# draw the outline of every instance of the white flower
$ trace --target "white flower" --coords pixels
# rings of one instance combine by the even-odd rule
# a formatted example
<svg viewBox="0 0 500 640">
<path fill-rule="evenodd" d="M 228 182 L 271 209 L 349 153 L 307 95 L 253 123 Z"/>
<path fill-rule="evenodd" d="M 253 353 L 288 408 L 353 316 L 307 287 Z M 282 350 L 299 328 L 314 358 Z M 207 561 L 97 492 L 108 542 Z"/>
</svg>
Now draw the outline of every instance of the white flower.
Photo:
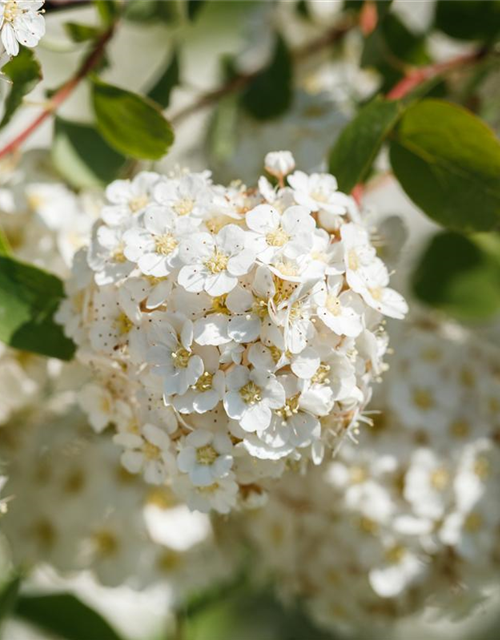
<svg viewBox="0 0 500 640">
<path fill-rule="evenodd" d="M 164 392 L 167 397 L 176 394 L 183 395 L 189 387 L 195 384 L 204 371 L 203 359 L 192 351 L 193 327 L 191 321 L 169 315 L 165 320 L 155 326 L 151 331 L 152 335 L 151 340 L 153 345 L 146 354 L 146 359 L 153 367 L 152 372 L 163 377 Z M 172 326 L 171 322 L 175 323 L 177 327 Z"/>
<path fill-rule="evenodd" d="M 0 5 L 0 23 L 1 41 L 7 53 L 12 56 L 16 56 L 19 52 L 19 43 L 28 47 L 32 47 L 36 46 L 45 33 L 45 22 L 40 12 L 45 0 L 1 0 Z"/>
<path fill-rule="evenodd" d="M 219 479 L 223 478 L 228 475 L 233 462 L 231 441 L 227 435 L 222 433 L 213 433 L 204 429 L 199 429 L 187 436 L 177 457 L 177 464 L 181 472 L 189 474 L 191 480 L 195 486 L 209 486 Z"/>
<path fill-rule="evenodd" d="M 308 252 L 312 245 L 315 223 L 307 208 L 297 206 L 289 207 L 281 214 L 275 209 L 268 205 L 259 205 L 247 213 L 245 219 L 247 225 L 252 232 L 248 241 L 249 245 L 255 253 L 258 259 L 265 263 L 272 262 L 276 255 L 281 253 L 288 258 L 295 258 Z"/>
<path fill-rule="evenodd" d="M 264 164 L 266 171 L 279 179 L 282 178 L 295 169 L 295 161 L 290 151 L 279 151 L 277 152 L 269 152 L 265 157 Z"/>
<path fill-rule="evenodd" d="M 208 513 L 211 509 L 215 509 L 218 513 L 227 514 L 236 506 L 238 490 L 238 485 L 235 481 L 233 474 L 229 473 L 226 477 L 219 479 L 207 486 L 195 486 L 190 483 L 182 482 L 182 478 L 176 481 L 174 488 L 187 503 L 190 509 Z"/>
<path fill-rule="evenodd" d="M 223 372 L 219 370 L 215 371 L 205 370 L 194 384 L 183 395 L 175 396 L 172 400 L 173 406 L 181 413 L 204 413 L 213 409 L 222 401 L 225 390 L 225 377 Z"/>
<path fill-rule="evenodd" d="M 317 306 L 317 313 L 326 326 L 339 335 L 345 335 L 351 337 L 357 337 L 361 332 L 363 327 L 361 319 L 364 311 L 362 302 L 358 296 L 350 291 L 342 291 L 344 280 L 343 276 L 330 276 L 327 280 L 326 285 L 322 285 L 314 294 L 314 301 Z"/>
<path fill-rule="evenodd" d="M 94 430 L 98 433 L 102 432 L 109 424 L 112 420 L 114 413 L 114 408 L 115 400 L 112 394 L 106 387 L 93 383 L 89 383 L 79 392 L 79 402 L 81 407 L 87 413 L 90 423 Z"/>
<path fill-rule="evenodd" d="M 285 404 L 285 391 L 274 375 L 263 371 L 251 370 L 242 366 L 236 366 L 227 377 L 227 391 L 224 398 L 224 407 L 229 417 L 238 421 L 242 429 L 251 432 L 264 430 L 269 426 L 272 416 L 272 409 L 277 409 Z"/>
<path fill-rule="evenodd" d="M 156 202 L 160 204 L 168 207 L 178 216 L 191 216 L 198 219 L 208 213 L 213 202 L 215 195 L 210 188 L 206 175 L 202 174 L 189 174 L 176 179 L 160 180 L 154 190 L 154 197 Z"/>
<path fill-rule="evenodd" d="M 95 282 L 101 286 L 111 284 L 125 277 L 131 273 L 134 268 L 134 264 L 128 260 L 124 254 L 124 248 L 123 235 L 128 227 L 117 227 L 111 228 L 104 225 L 99 225 L 94 228 L 93 238 L 88 255 L 88 263 L 90 267 L 95 273 Z"/>
<path fill-rule="evenodd" d="M 185 265 L 181 269 L 178 278 L 178 283 L 190 292 L 200 292 L 204 290 L 212 296 L 220 296 L 229 292 L 236 286 L 239 276 L 245 275 L 251 269 L 255 258 L 253 252 L 245 248 L 246 240 L 246 233 L 240 228 L 232 224 L 226 226 L 214 237 L 207 233 L 194 234 L 191 238 L 182 242 L 180 248 L 180 256 Z"/>
<path fill-rule="evenodd" d="M 435 520 L 440 519 L 452 502 L 453 496 L 452 470 L 449 463 L 439 457 L 430 449 L 418 449 L 412 456 L 409 468 L 405 476 L 404 489 L 404 496 L 412 506 L 414 511 L 418 516 Z"/>
<path fill-rule="evenodd" d="M 295 199 L 298 204 L 308 208 L 311 212 L 322 211 L 329 213 L 342 216 L 346 213 L 351 203 L 350 197 L 338 191 L 338 187 L 336 179 L 332 176 L 328 174 L 315 174 L 308 175 L 301 171 L 297 171 L 288 177 L 288 182 L 293 190 Z"/>
<path fill-rule="evenodd" d="M 151 203 L 153 186 L 158 182 L 158 174 L 150 172 L 141 172 L 136 177 L 131 180 L 116 180 L 107 187 L 106 192 L 106 198 L 110 204 L 105 206 L 102 211 L 102 218 L 107 225 L 114 226 L 120 225 L 128 221 L 134 216 L 138 216 L 145 211 L 146 207 Z"/>
<path fill-rule="evenodd" d="M 114 436 L 114 441 L 125 449 L 121 457 L 124 467 L 131 473 L 137 473 L 142 472 L 146 481 L 158 485 L 164 483 L 172 466 L 173 459 L 170 450 L 170 438 L 166 432 L 151 424 L 146 424 L 142 428 L 140 433 L 120 433 Z"/>
<path fill-rule="evenodd" d="M 180 264 L 178 260 L 178 249 L 181 238 L 195 231 L 197 225 L 189 218 L 179 218 L 172 212 L 159 206 L 151 205 L 144 214 L 144 228 L 134 227 L 125 232 L 123 237 L 124 247 L 123 251 L 126 258 L 137 264 L 142 273 L 156 277 L 163 277 L 167 275 Z"/>
</svg>

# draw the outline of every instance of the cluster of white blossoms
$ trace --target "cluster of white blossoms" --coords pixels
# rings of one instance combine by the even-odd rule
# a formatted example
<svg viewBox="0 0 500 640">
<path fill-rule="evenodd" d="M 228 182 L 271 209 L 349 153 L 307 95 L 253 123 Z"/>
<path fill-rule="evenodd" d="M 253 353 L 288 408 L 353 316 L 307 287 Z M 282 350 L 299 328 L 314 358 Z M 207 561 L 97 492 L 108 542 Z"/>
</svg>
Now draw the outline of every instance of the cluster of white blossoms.
<svg viewBox="0 0 500 640">
<path fill-rule="evenodd" d="M 260 479 L 281 476 L 286 466 L 322 461 L 325 451 L 336 448 L 341 436 L 355 428 L 371 395 L 372 382 L 383 370 L 382 358 L 387 345 L 381 316 L 402 318 L 408 309 L 402 297 L 388 286 L 389 272 L 377 256 L 354 200 L 339 191 L 332 175 L 297 172 L 290 152 L 275 152 L 266 156 L 266 168 L 273 181 L 261 176 L 257 189 L 233 182 L 228 188 L 213 184 L 208 173 L 179 172 L 168 177 L 144 171 L 131 181 L 117 181 L 108 186 L 100 220 L 95 224 L 89 248 L 76 254 L 66 298 L 56 316 L 79 347 L 78 358 L 93 369 L 93 382 L 81 390 L 81 402 L 96 432 L 113 423 L 116 443 L 123 447 L 122 463 L 132 473 L 142 472 L 149 483 L 168 484 L 194 509 L 226 513 L 239 504 L 261 498 Z"/>
<path fill-rule="evenodd" d="M 251 540 L 261 562 L 255 557 L 252 565 L 258 573 L 274 577 L 283 595 L 302 597 L 315 618 L 332 629 L 349 631 L 357 638 L 363 630 L 372 638 L 377 629 L 384 638 L 397 621 L 428 608 L 454 618 L 465 615 L 500 586 L 500 511 L 497 504 L 500 487 L 500 354 L 490 346 L 481 345 L 455 327 L 412 327 L 393 339 L 395 352 L 390 371 L 373 406 L 383 411 L 374 415 L 374 428 L 363 430 L 358 446 L 346 442 L 334 460 L 310 470 L 304 477 L 289 474 L 270 490 L 267 507 L 240 516 L 239 527 Z"/>
<path fill-rule="evenodd" d="M 32 47 L 36 46 L 45 33 L 45 22 L 41 11 L 44 4 L 44 0 L 0 0 L 0 37 L 1 43 L 5 52 L 8 56 L 17 56 L 19 52 L 19 44 L 28 47 Z"/>
</svg>

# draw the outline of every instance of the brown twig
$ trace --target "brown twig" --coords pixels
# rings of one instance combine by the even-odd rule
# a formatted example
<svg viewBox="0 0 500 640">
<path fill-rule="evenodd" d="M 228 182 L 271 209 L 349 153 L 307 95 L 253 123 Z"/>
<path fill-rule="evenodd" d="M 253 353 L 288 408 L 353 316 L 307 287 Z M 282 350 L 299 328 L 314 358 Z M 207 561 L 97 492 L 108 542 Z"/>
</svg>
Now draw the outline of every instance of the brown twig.
<svg viewBox="0 0 500 640">
<path fill-rule="evenodd" d="M 83 79 L 94 69 L 95 69 L 103 57 L 105 49 L 115 30 L 116 24 L 112 24 L 96 42 L 93 49 L 85 59 L 73 77 L 68 80 L 64 85 L 57 90 L 41 113 L 19 134 L 9 143 L 0 150 L 0 159 L 8 155 L 13 153 L 48 119 L 73 92 Z"/>
</svg>

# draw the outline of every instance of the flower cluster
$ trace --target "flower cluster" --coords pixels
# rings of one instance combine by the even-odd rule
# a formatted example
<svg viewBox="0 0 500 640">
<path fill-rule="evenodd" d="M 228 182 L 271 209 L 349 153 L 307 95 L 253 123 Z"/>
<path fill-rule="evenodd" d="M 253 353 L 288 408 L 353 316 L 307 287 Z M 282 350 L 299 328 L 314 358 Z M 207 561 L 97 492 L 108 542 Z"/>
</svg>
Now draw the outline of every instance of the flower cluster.
<svg viewBox="0 0 500 640">
<path fill-rule="evenodd" d="M 45 0 L 0 0 L 0 39 L 6 54 L 9 56 L 17 56 L 19 52 L 19 44 L 29 47 L 36 46 L 45 33 L 45 24 L 41 10 Z"/>
<path fill-rule="evenodd" d="M 95 379 L 81 391 L 81 402 L 97 432 L 112 423 L 117 432 L 114 439 L 123 449 L 122 462 L 130 472 L 142 472 L 147 481 L 157 484 L 168 483 L 194 509 L 228 512 L 240 502 L 261 498 L 260 479 L 281 476 L 286 465 L 322 461 L 325 451 L 336 447 L 341 436 L 355 428 L 371 394 L 372 380 L 380 374 L 387 341 L 381 325 L 382 314 L 401 319 L 407 310 L 403 298 L 388 286 L 390 274 L 377 256 L 354 200 L 339 191 L 332 175 L 294 172 L 295 161 L 288 151 L 267 155 L 265 167 L 272 180 L 262 176 L 256 189 L 235 182 L 227 188 L 213 184 L 208 173 L 179 172 L 168 177 L 144 171 L 131 181 L 116 181 L 107 188 L 107 202 L 93 231 L 90 247 L 76 255 L 66 298 L 57 315 L 67 334 L 79 344 L 78 357 L 92 368 Z"/>
<path fill-rule="evenodd" d="M 345 444 L 334 461 L 312 470 L 304 477 L 287 476 L 271 489 L 267 507 L 240 517 L 239 527 L 249 535 L 262 561 L 252 563 L 256 570 L 275 577 L 281 592 L 302 597 L 317 620 L 336 630 L 349 630 L 358 638 L 363 629 L 372 638 L 377 625 L 383 638 L 396 621 L 429 607 L 454 616 L 463 616 L 497 587 L 500 564 L 500 513 L 496 505 L 500 488 L 500 400 L 500 355 L 454 328 L 412 327 L 393 340 L 396 354 L 375 405 L 384 411 L 374 415 L 373 428 L 364 430 L 359 445 Z"/>
</svg>

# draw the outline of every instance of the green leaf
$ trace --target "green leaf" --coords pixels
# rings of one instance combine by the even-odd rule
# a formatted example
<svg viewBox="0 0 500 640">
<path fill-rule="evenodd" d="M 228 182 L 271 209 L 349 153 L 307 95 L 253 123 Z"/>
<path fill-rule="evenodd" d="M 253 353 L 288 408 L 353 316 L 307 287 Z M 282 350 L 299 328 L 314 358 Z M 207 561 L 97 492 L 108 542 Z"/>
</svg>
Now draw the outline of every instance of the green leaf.
<svg viewBox="0 0 500 640">
<path fill-rule="evenodd" d="M 21 576 L 16 575 L 3 585 L 3 589 L 0 593 L 0 626 L 4 620 L 9 617 L 17 601 L 21 584 Z"/>
<path fill-rule="evenodd" d="M 33 51 L 21 46 L 19 54 L 2 67 L 2 71 L 12 82 L 12 86 L 8 95 L 6 98 L 3 116 L 0 122 L 0 129 L 6 126 L 10 121 L 15 112 L 22 103 L 24 96 L 31 92 L 42 77 L 41 67 L 33 52 Z"/>
<path fill-rule="evenodd" d="M 396 124 L 401 112 L 399 103 L 395 101 L 388 101 L 381 98 L 376 98 L 360 110 L 356 117 L 343 130 L 330 154 L 329 163 L 329 170 L 336 178 L 342 191 L 349 193 L 357 183 L 362 182 L 366 177 L 384 141 Z"/>
<path fill-rule="evenodd" d="M 53 145 L 51 149 L 53 163 L 59 172 L 73 187 L 84 188 L 102 186 L 116 179 L 126 162 L 126 158 L 109 146 L 96 129 L 89 125 L 72 122 L 57 117 L 55 121 Z"/>
<path fill-rule="evenodd" d="M 276 39 L 274 51 L 270 62 L 267 67 L 253 78 L 244 92 L 242 98 L 243 107 L 256 119 L 263 120 L 275 118 L 283 114 L 288 108 L 292 101 L 292 84 L 293 76 L 291 55 L 283 38 L 279 34 Z"/>
<path fill-rule="evenodd" d="M 200 10 L 206 2 L 206 0 L 187 0 L 187 13 L 189 20 L 194 21 L 197 17 Z"/>
<path fill-rule="evenodd" d="M 477 40 L 489 43 L 500 35 L 500 3 L 496 0 L 441 0 L 436 3 L 434 26 L 449 36 L 461 40 Z"/>
<path fill-rule="evenodd" d="M 1 227 L 0 228 L 0 256 L 7 256 L 11 255 L 12 252 L 9 241 L 5 233 Z"/>
<path fill-rule="evenodd" d="M 65 640 L 120 640 L 120 636 L 101 615 L 69 593 L 54 594 L 35 596 L 21 596 L 14 611 L 17 616 L 50 634 Z"/>
<path fill-rule="evenodd" d="M 139 22 L 148 23 L 161 21 L 168 25 L 179 21 L 182 16 L 180 4 L 178 1 L 164 0 L 129 0 L 125 3 L 124 10 L 124 17 L 131 22 Z"/>
<path fill-rule="evenodd" d="M 465 109 L 456 105 L 435 99 L 425 99 L 406 110 L 400 122 L 390 148 L 391 163 L 395 175 L 410 198 L 428 215 L 442 225 L 458 231 L 487 231 L 500 223 L 500 143 L 492 131 L 481 120 Z"/>
<path fill-rule="evenodd" d="M 433 237 L 423 253 L 412 277 L 412 287 L 416 297 L 426 304 L 443 311 L 462 321 L 473 321 L 482 320 L 492 316 L 500 310 L 500 251 L 496 257 L 486 249 L 481 236 L 468 238 L 453 232 L 444 231 Z M 497 236 L 497 248 L 500 241 Z"/>
<path fill-rule="evenodd" d="M 163 72 L 148 92 L 148 97 L 165 109 L 169 106 L 171 93 L 174 87 L 179 83 L 180 73 L 180 67 L 178 51 L 174 50 L 167 63 Z"/>
<path fill-rule="evenodd" d="M 97 122 L 97 126 L 104 139 L 115 149 L 125 155 L 135 158 L 156 160 L 162 158 L 167 152 L 174 140 L 174 134 L 170 124 L 163 115 L 159 107 L 150 99 L 114 86 L 105 83 L 95 77 L 92 82 L 92 100 Z"/>
<path fill-rule="evenodd" d="M 56 324 L 53 317 L 64 295 L 63 284 L 57 277 L 30 265 L 25 264 L 6 256 L 0 256 L 0 340 L 15 348 L 65 360 L 71 359 L 75 349 L 74 343 L 64 336 L 62 328 Z"/>
<path fill-rule="evenodd" d="M 99 16 L 102 23 L 105 27 L 110 27 L 115 21 L 118 18 L 120 10 L 118 3 L 114 0 L 94 0 L 95 5 Z"/>
<path fill-rule="evenodd" d="M 64 27 L 69 36 L 73 41 L 78 43 L 95 40 L 102 35 L 102 29 L 96 27 L 72 22 L 64 23 Z"/>
</svg>

